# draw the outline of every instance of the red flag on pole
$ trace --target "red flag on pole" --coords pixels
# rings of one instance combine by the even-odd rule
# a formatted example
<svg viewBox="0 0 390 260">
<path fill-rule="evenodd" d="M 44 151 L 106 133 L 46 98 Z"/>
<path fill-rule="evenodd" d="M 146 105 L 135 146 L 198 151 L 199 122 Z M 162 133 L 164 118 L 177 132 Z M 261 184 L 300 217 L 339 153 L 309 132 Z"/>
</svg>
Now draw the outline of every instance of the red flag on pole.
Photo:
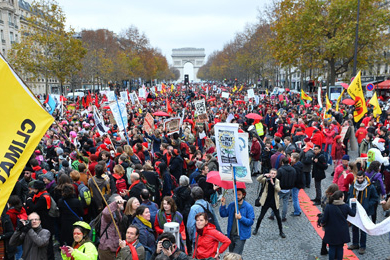
<svg viewBox="0 0 390 260">
<path fill-rule="evenodd" d="M 98 100 L 98 96 L 96 92 L 95 99 L 95 105 L 98 109 L 100 106 Z"/>
<path fill-rule="evenodd" d="M 170 99 L 166 98 L 167 108 L 167 113 L 172 113 L 173 111 L 173 110 L 170 105 L 169 100 Z"/>
</svg>

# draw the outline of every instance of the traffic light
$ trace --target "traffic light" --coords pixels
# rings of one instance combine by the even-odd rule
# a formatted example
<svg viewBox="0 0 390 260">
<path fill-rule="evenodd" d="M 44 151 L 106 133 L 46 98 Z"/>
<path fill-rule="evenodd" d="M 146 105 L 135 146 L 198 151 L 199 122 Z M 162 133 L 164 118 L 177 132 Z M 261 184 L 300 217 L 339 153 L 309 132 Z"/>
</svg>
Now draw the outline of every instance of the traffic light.
<svg viewBox="0 0 390 260">
<path fill-rule="evenodd" d="M 189 76 L 190 75 L 186 74 L 184 76 L 184 83 L 185 85 L 189 85 Z"/>
</svg>

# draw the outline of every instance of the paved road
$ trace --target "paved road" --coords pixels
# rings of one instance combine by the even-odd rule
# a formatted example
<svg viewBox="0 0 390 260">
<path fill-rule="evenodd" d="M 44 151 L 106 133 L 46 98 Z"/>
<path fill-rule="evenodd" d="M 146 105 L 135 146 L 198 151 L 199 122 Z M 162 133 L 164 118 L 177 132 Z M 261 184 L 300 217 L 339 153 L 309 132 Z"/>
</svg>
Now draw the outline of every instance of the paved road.
<svg viewBox="0 0 390 260">
<path fill-rule="evenodd" d="M 282 222 L 284 231 L 287 237 L 283 239 L 279 236 L 279 232 L 276 220 L 274 221 L 264 218 L 257 236 L 252 236 L 246 243 L 243 255 L 243 259 L 278 259 L 282 260 L 293 259 L 306 259 L 310 260 L 315 259 L 328 259 L 328 256 L 320 256 L 321 239 L 305 215 L 303 214 L 299 217 L 292 217 L 288 215 L 293 211 L 292 201 L 290 202 L 286 222 Z M 356 249 L 354 252 L 359 259 L 373 259 L 377 260 L 384 259 L 390 255 L 389 239 L 389 235 L 375 236 L 367 236 L 367 246 L 365 255 L 359 255 Z M 254 183 L 247 185 L 247 196 L 246 200 L 253 205 L 256 197 L 257 184 L 253 177 Z M 332 182 L 331 174 L 334 168 L 331 165 L 326 172 L 327 178 L 321 182 L 323 193 Z M 311 189 L 304 189 L 310 198 L 315 198 L 315 192 L 314 185 L 312 182 Z M 220 219 L 221 229 L 226 233 L 227 222 L 227 218 Z M 378 223 L 384 219 L 382 207 L 378 207 Z M 255 213 L 256 217 L 255 222 L 260 214 L 260 208 L 255 208 Z M 233 196 L 230 192 L 227 198 L 227 203 L 232 202 Z M 355 159 L 357 154 L 353 152 L 349 155 Z M 268 217 L 271 211 L 270 209 L 265 217 Z"/>
</svg>

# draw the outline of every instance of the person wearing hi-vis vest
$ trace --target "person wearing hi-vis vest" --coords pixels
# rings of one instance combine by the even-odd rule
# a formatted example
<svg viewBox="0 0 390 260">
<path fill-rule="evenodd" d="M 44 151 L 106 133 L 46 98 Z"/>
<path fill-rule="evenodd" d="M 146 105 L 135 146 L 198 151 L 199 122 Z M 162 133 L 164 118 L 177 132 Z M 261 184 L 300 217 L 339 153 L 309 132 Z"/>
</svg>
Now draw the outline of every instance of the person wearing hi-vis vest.
<svg viewBox="0 0 390 260">
<path fill-rule="evenodd" d="M 259 137 L 262 138 L 263 138 L 264 134 L 265 134 L 264 127 L 263 123 L 261 122 L 259 122 L 255 124 L 256 131 Z"/>
</svg>

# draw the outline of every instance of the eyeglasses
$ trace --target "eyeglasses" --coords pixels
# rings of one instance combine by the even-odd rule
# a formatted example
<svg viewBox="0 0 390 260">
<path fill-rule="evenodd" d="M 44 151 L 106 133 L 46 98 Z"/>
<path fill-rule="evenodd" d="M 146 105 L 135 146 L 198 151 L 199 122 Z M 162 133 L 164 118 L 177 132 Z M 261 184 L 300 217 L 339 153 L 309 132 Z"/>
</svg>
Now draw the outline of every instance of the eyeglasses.
<svg viewBox="0 0 390 260">
<path fill-rule="evenodd" d="M 31 219 L 28 221 L 40 221 L 40 219 Z"/>
<path fill-rule="evenodd" d="M 73 235 L 83 235 L 83 233 L 79 232 L 73 232 Z"/>
</svg>

